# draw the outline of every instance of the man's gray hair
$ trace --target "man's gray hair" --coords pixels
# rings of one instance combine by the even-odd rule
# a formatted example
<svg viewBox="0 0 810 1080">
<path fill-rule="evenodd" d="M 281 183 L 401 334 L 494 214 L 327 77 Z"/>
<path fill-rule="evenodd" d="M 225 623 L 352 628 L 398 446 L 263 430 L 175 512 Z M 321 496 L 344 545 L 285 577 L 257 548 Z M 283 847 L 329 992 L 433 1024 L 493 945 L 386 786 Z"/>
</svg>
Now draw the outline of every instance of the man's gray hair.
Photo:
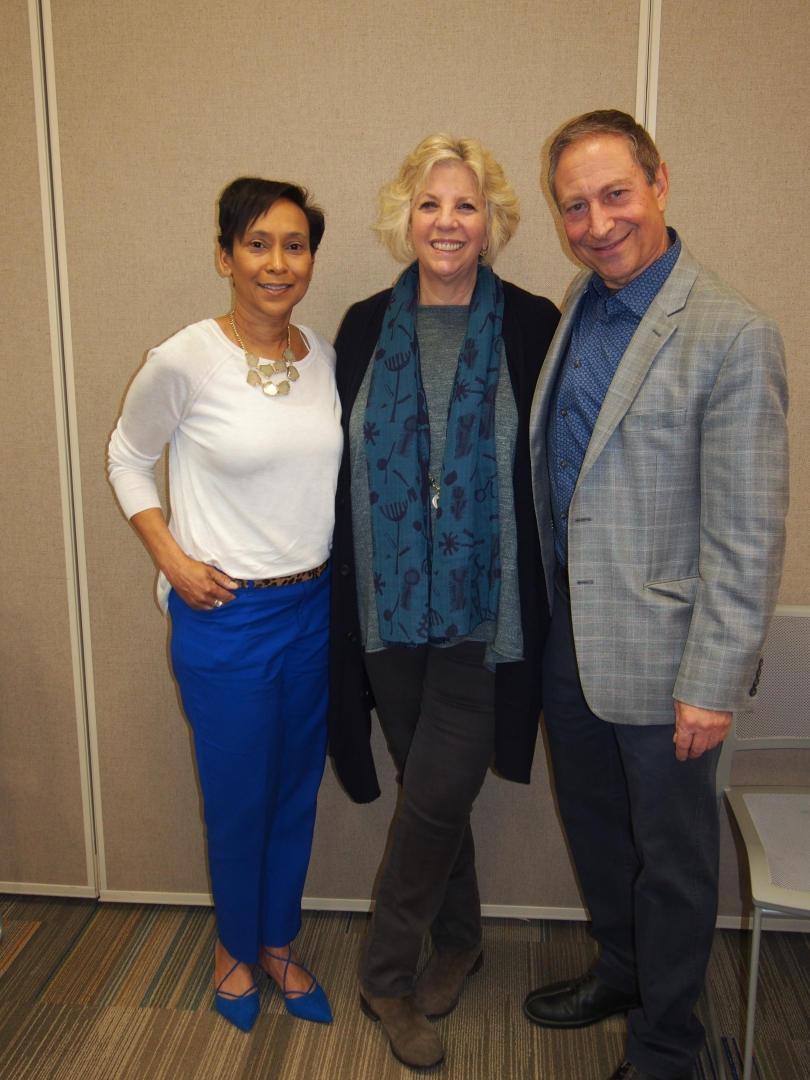
<svg viewBox="0 0 810 1080">
<path fill-rule="evenodd" d="M 560 157 L 567 147 L 585 138 L 600 135 L 619 135 L 626 139 L 632 155 L 644 172 L 648 184 L 653 184 L 661 162 L 661 158 L 653 140 L 644 127 L 628 114 L 619 110 L 609 109 L 589 112 L 576 117 L 565 124 L 552 141 L 549 154 L 548 181 L 550 190 L 556 202 L 555 177 Z"/>
</svg>

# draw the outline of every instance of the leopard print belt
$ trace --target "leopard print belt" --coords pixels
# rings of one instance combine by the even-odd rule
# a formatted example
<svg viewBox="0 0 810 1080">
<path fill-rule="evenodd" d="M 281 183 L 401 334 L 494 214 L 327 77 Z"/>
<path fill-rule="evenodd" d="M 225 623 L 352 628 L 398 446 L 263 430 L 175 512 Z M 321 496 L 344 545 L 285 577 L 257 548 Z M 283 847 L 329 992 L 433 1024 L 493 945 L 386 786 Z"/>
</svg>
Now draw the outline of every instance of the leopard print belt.
<svg viewBox="0 0 810 1080">
<path fill-rule="evenodd" d="M 284 576 L 257 580 L 251 580 L 231 578 L 237 588 L 256 588 L 256 589 L 282 586 L 316 579 L 322 575 L 328 566 L 328 560 L 316 568 Z"/>
</svg>

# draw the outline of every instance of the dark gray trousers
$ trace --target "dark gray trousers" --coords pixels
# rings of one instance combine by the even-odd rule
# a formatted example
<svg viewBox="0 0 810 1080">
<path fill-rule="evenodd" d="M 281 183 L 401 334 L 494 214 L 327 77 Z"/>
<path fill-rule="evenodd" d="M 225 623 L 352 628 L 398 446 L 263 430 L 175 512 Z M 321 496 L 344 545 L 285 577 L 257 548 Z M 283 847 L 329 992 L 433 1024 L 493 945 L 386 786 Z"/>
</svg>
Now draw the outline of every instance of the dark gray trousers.
<svg viewBox="0 0 810 1080">
<path fill-rule="evenodd" d="M 719 747 L 685 763 L 676 760 L 672 738 L 675 725 L 638 726 L 607 723 L 591 712 L 582 693 L 571 621 L 570 598 L 566 574 L 557 568 L 552 623 L 543 661 L 544 713 L 558 803 L 601 954 L 593 970 L 601 981 L 619 991 L 640 993 L 642 1006 L 629 1012 L 625 1057 L 637 1067 L 665 1080 L 688 1073 L 704 1045 L 704 1030 L 693 1012 L 702 987 L 712 945 L 718 903 L 719 823 L 714 786 Z"/>
<path fill-rule="evenodd" d="M 444 953 L 459 953 L 476 948 L 481 943 L 481 919 L 470 814 L 493 755 L 495 675 L 483 666 L 484 644 L 465 642 L 445 649 L 424 645 L 411 649 L 389 649 L 364 656 L 381 723 L 397 767 L 403 789 L 389 853 L 380 881 L 373 915 L 359 970 L 364 991 L 378 997 L 403 998 L 412 994 L 422 937 L 429 927 L 435 948 Z"/>
</svg>

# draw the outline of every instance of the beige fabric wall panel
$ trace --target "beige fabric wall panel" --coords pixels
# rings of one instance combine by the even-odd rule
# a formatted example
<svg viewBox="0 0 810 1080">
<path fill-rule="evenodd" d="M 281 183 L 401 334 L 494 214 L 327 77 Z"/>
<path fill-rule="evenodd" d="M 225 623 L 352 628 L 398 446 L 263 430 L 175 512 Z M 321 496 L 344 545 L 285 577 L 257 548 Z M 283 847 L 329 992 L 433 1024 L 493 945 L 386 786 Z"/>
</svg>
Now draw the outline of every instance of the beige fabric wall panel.
<svg viewBox="0 0 810 1080">
<path fill-rule="evenodd" d="M 475 836 L 480 893 L 482 904 L 581 909 L 582 902 L 561 831 L 557 825 L 544 747 L 539 739 L 531 785 L 514 785 L 490 773 L 474 806 L 472 822 Z M 363 901 L 371 895 L 388 838 L 389 827 L 397 799 L 395 769 L 375 717 L 372 742 L 383 796 L 371 805 L 350 804 L 328 765 L 320 793 L 312 859 L 305 889 L 305 897 L 316 899 L 325 897 Z"/>
<path fill-rule="evenodd" d="M 269 5 L 251 0 L 225 8 L 212 0 L 112 5 L 106 0 L 53 0 L 53 23 L 90 591 L 107 889 L 182 892 L 206 891 L 199 795 L 191 763 L 189 735 L 166 667 L 166 623 L 153 604 L 154 567 L 115 506 L 104 472 L 104 449 L 127 385 L 147 349 L 190 321 L 225 312 L 229 297 L 214 268 L 214 198 L 225 183 L 242 172 L 293 179 L 308 185 L 327 210 L 329 222 L 314 281 L 297 320 L 331 336 L 348 304 L 391 283 L 398 269 L 370 233 L 376 192 L 420 138 L 436 128 L 480 137 L 501 160 L 523 201 L 524 223 L 498 268 L 504 276 L 559 302 L 576 269 L 562 250 L 538 181 L 541 144 L 564 119 L 582 109 L 612 104 L 632 109 L 635 98 L 638 1 L 619 0 L 606 20 L 603 5 L 586 0 L 573 23 L 565 3 L 427 0 Z M 535 894 L 534 904 L 571 891 L 559 883 L 570 873 L 548 794 L 527 794 L 493 779 L 493 820 L 480 826 L 507 868 L 511 861 L 517 884 L 494 884 L 490 896 Z M 346 842 L 345 855 L 384 840 L 389 806 L 353 807 L 328 781 L 324 789 L 331 833 Z M 309 893 L 334 896 L 367 885 L 370 870 L 346 880 L 344 850 L 319 840 Z M 558 838 L 535 846 L 537 866 L 526 880 L 523 821 L 527 798 L 536 800 L 535 832 Z M 579 27 L 599 26 L 599 48 Z"/>
<path fill-rule="evenodd" d="M 810 309 L 807 286 L 810 240 L 806 177 L 810 168 L 810 129 L 806 120 L 810 103 L 810 8 L 805 0 L 772 0 L 767 4 L 722 0 L 665 1 L 663 6 L 657 142 L 671 169 L 672 193 L 668 216 L 697 257 L 728 280 L 778 321 L 786 343 L 791 397 L 790 416 L 792 475 L 787 558 L 780 603 L 810 604 L 810 486 L 810 429 L 806 420 L 810 403 Z"/>
<path fill-rule="evenodd" d="M 0 624 L 0 882 L 69 886 L 88 886 L 71 654 L 43 239 L 28 14 L 26 0 L 10 0 L 3 6 L 4 56 L 0 74 L 0 123 L 8 139 L 0 159 L 0 230 L 4 251 L 0 273 L 0 324 L 3 328 L 0 390 L 3 412 L 0 430 L 0 518 L 3 522 L 2 567 L 2 616 Z"/>
</svg>

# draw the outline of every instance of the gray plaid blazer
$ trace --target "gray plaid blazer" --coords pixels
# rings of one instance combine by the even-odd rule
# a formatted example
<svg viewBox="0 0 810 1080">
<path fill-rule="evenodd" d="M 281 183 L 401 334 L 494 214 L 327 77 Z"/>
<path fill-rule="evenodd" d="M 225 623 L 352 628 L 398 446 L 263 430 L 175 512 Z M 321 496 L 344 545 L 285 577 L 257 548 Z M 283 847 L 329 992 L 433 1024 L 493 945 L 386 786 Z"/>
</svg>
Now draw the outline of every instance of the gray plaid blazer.
<svg viewBox="0 0 810 1080">
<path fill-rule="evenodd" d="M 673 698 L 707 709 L 736 710 L 748 697 L 778 593 L 785 542 L 784 521 L 788 503 L 787 392 L 783 344 L 776 324 L 701 264 L 685 249 L 639 325 L 616 371 L 594 428 L 569 510 L 568 563 L 573 624 L 580 677 L 586 700 L 595 714 L 611 722 L 644 725 L 674 723 Z M 545 437 L 548 410 L 556 376 L 569 342 L 575 309 L 591 275 L 587 270 L 574 279 L 536 389 L 531 424 L 534 493 L 549 598 L 555 562 Z"/>
</svg>

